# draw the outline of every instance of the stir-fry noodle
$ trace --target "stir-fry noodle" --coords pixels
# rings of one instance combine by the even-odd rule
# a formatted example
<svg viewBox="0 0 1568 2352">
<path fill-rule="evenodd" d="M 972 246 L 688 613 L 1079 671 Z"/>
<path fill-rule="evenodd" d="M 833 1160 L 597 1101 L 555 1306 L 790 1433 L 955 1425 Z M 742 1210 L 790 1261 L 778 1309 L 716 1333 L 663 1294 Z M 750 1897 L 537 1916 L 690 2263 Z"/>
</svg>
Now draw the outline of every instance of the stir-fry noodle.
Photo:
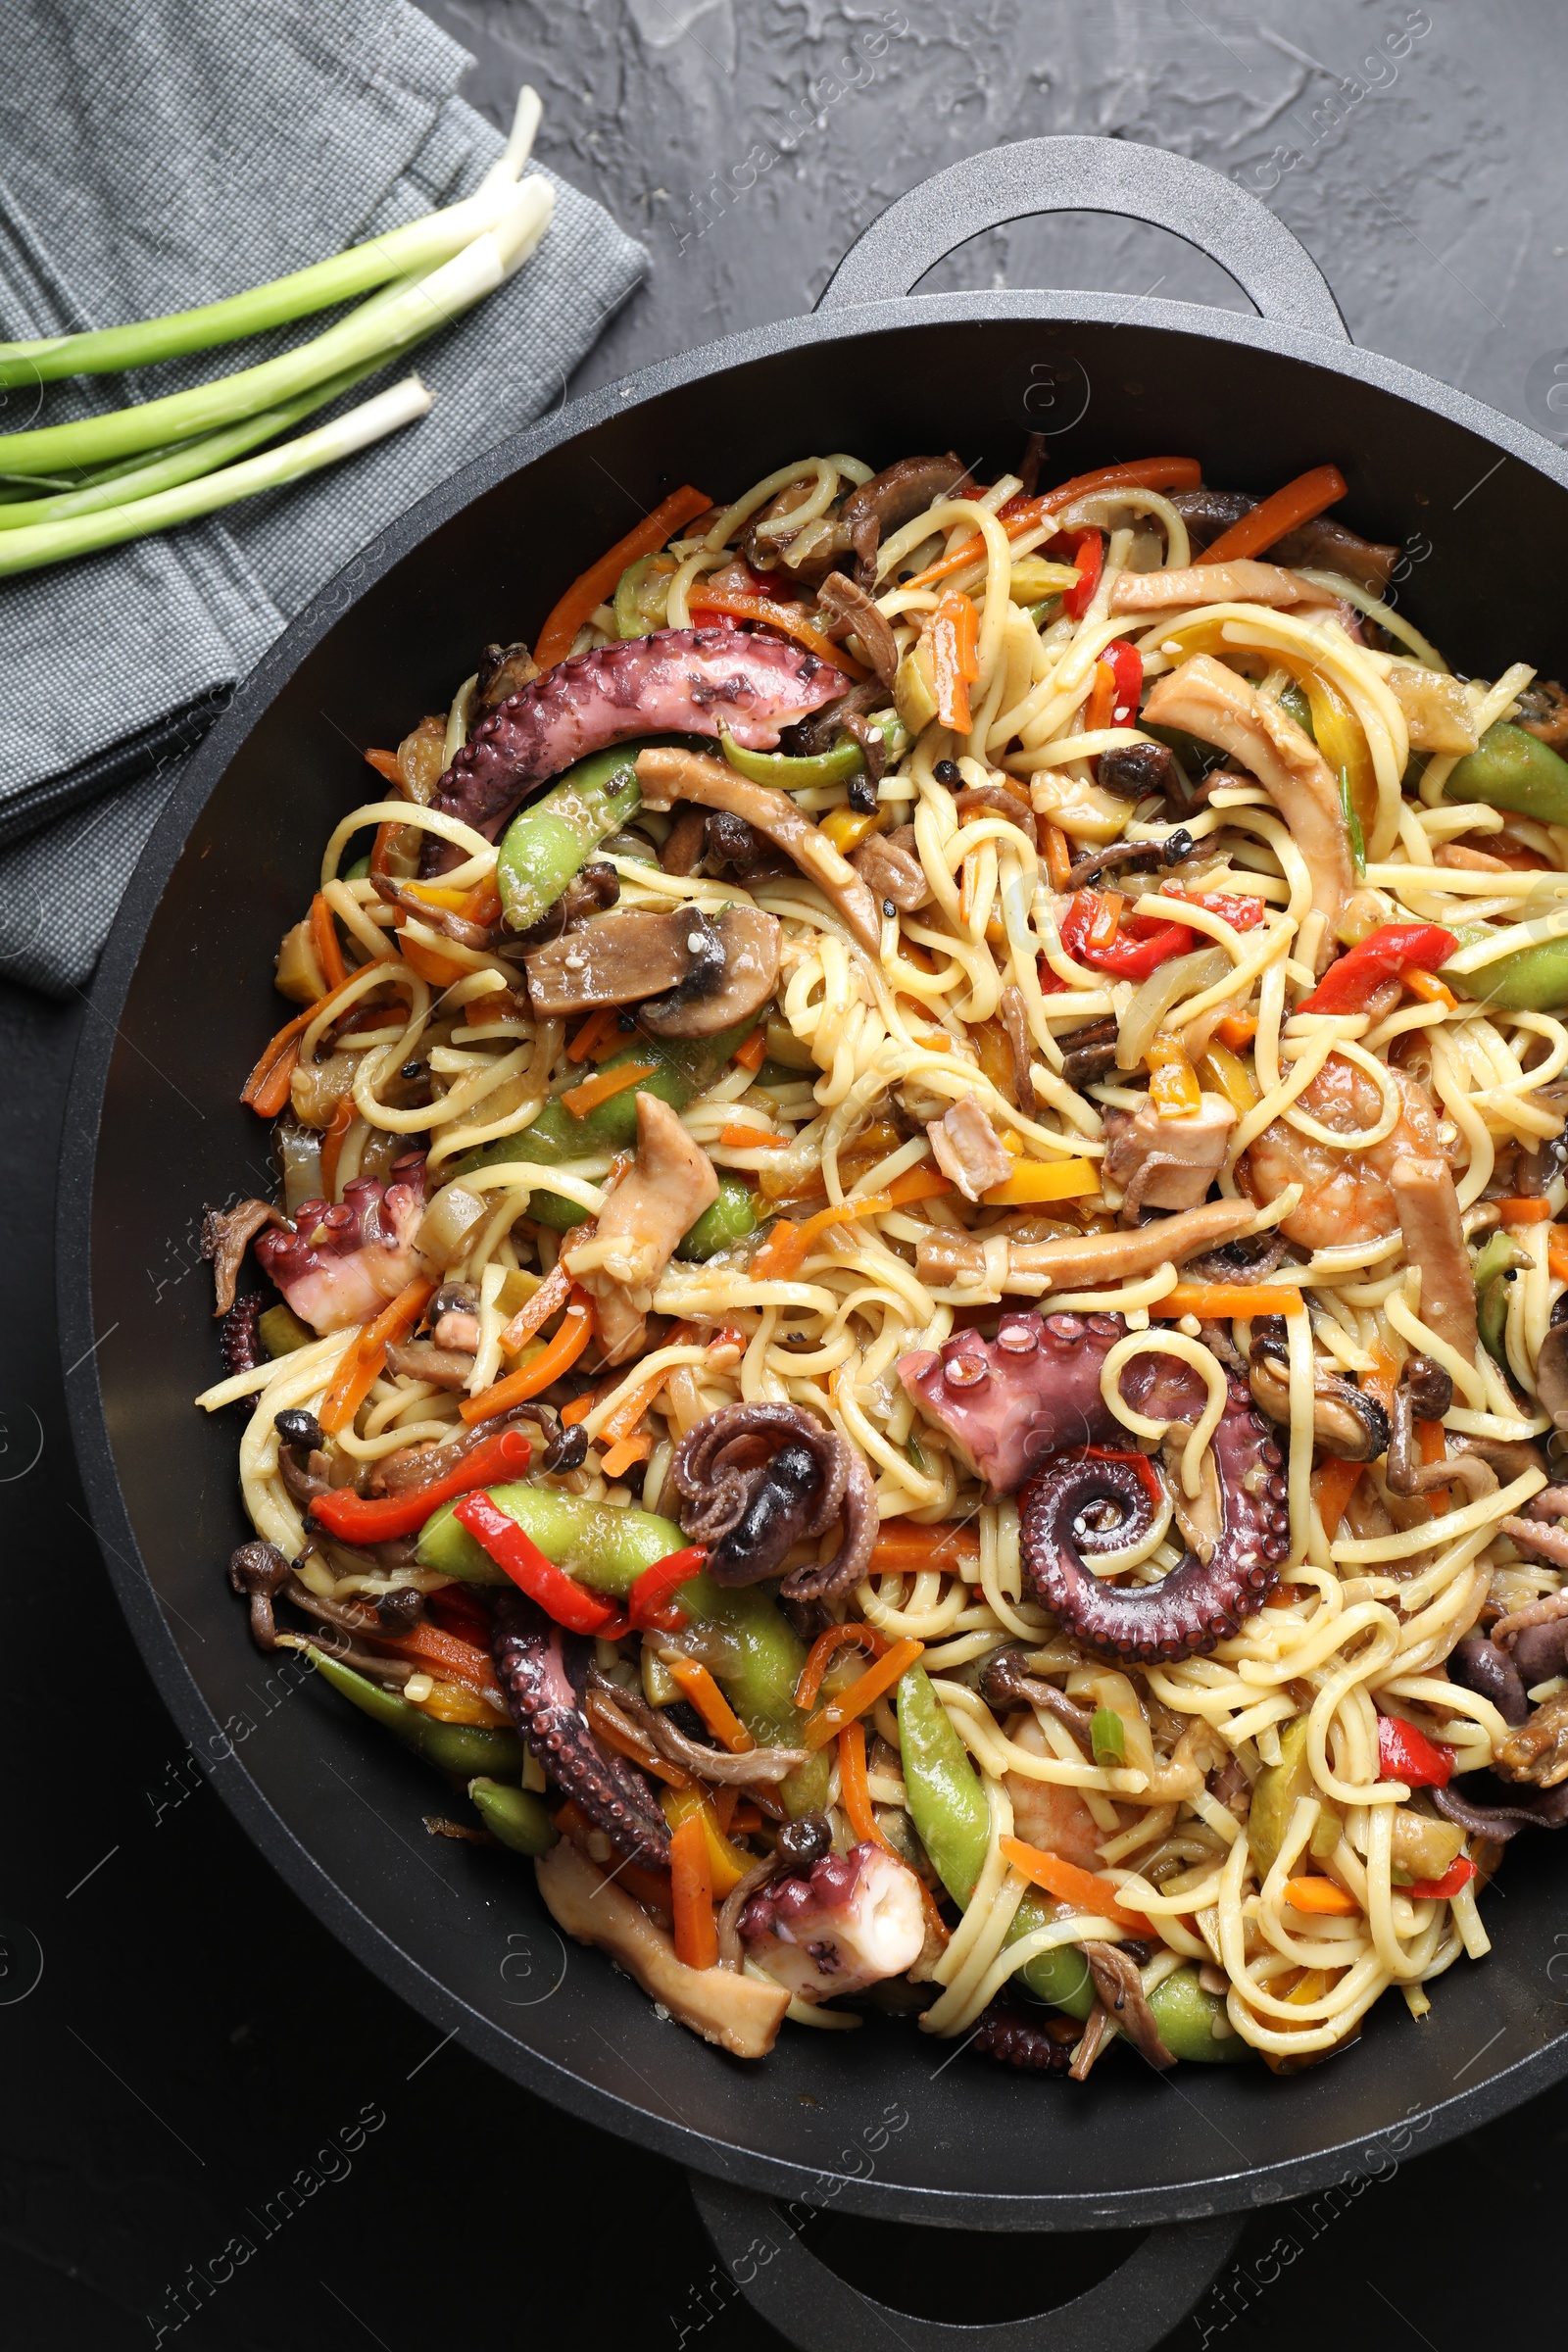
<svg viewBox="0 0 1568 2352">
<path fill-rule="evenodd" d="M 258 1642 L 306 1648 L 332 1688 L 450 1777 L 457 1835 L 531 1855 L 550 1910 L 709 2039 L 759 2057 L 782 2025 L 854 2026 L 869 2004 L 1012 2064 L 1083 2076 L 1118 2037 L 1154 2064 L 1262 2056 L 1281 2072 L 1343 2047 L 1391 1986 L 1420 2020 L 1431 1979 L 1490 1949 L 1479 1899 L 1512 1836 L 1568 1821 L 1568 1493 L 1552 1463 L 1568 1414 L 1568 1255 L 1561 1145 L 1568 1072 L 1568 697 L 1521 662 L 1493 683 L 1458 674 L 1390 601 L 1396 555 L 1325 518 L 1346 484 L 1322 466 L 1260 508 L 1178 457 L 1105 467 L 1042 493 L 1039 447 L 985 485 L 946 458 L 802 457 L 720 507 L 683 489 L 560 600 L 538 643 L 501 647 L 403 741 L 330 833 L 313 905 L 280 946 L 276 986 L 301 1008 L 257 1062 L 244 1100 L 272 1125 L 279 1192 L 210 1216 L 227 1372 L 198 1402 L 248 1410 L 239 1464 L 254 1541 L 231 1563 Z"/>
</svg>

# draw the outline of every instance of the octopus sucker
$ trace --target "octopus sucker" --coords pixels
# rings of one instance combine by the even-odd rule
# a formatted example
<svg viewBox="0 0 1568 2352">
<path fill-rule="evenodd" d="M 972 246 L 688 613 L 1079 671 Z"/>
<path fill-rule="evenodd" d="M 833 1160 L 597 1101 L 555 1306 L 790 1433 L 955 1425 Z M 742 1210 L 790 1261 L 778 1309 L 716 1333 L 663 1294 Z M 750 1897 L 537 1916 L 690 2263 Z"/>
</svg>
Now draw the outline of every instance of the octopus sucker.
<svg viewBox="0 0 1568 2352">
<path fill-rule="evenodd" d="M 1222 1520 L 1209 1559 L 1191 1552 L 1157 1584 L 1124 1588 L 1096 1576 L 1085 1559 L 1126 1548 L 1150 1531 L 1152 1510 L 1149 1486 L 1134 1462 L 1087 1458 L 1077 1447 L 1132 1446 L 1131 1435 L 1109 1410 L 1100 1386 L 1105 1357 L 1127 1328 L 1119 1315 L 1004 1314 L 994 1343 L 967 1329 L 936 1350 L 909 1356 L 900 1369 L 906 1386 L 932 1417 L 959 1441 L 998 1493 L 1018 1490 L 1022 1569 L 1036 1597 L 1084 1644 L 1129 1662 L 1173 1663 L 1207 1651 L 1233 1635 L 1273 1590 L 1289 1546 L 1289 1514 L 1281 1478 L 1282 1454 L 1244 1383 L 1232 1377 L 1212 1446 Z M 1206 1392 L 1187 1364 L 1151 1355 L 1125 1367 L 1120 1392 L 1129 1404 L 1152 1417 L 1192 1423 L 1202 1409 Z M 1088 1524 L 1088 1515 L 1108 1504 L 1121 1515 L 1108 1529 Z"/>
<path fill-rule="evenodd" d="M 582 1698 L 593 1645 L 566 1632 L 521 1592 L 507 1591 L 497 1594 L 492 1651 L 499 1687 L 523 1741 L 551 1778 L 625 1859 L 660 1870 L 669 1865 L 669 1834 L 646 1780 L 626 1759 L 604 1750 L 590 1729 Z"/>
</svg>

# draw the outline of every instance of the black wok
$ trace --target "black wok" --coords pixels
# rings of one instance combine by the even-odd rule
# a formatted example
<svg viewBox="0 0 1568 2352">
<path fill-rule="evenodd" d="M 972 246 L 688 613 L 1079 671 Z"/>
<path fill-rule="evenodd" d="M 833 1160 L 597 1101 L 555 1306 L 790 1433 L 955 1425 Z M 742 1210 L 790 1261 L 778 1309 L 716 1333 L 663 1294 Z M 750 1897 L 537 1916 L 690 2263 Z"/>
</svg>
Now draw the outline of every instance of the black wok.
<svg viewBox="0 0 1568 2352">
<path fill-rule="evenodd" d="M 138 868 L 103 961 L 74 1085 L 62 1180 L 62 1320 L 78 1452 L 112 1574 L 151 1673 L 239 1820 L 318 1917 L 433 2023 L 551 2101 L 698 2169 L 709 2223 L 743 2262 L 761 2207 L 743 2190 L 835 2199 L 840 2211 L 980 2230 L 1102 2230 L 1194 2221 L 1297 2194 L 1496 2117 L 1567 2070 L 1561 1922 L 1568 1839 L 1523 1838 L 1509 1853 L 1492 1958 L 1450 1971 L 1419 2029 L 1391 1995 L 1352 2051 L 1287 2082 L 1260 2067 L 1188 2068 L 1161 2082 L 1124 2056 L 1077 2096 L 960 2058 L 886 2022 L 849 2035 L 791 2032 L 766 2065 L 747 2069 L 658 2019 L 642 1994 L 595 1954 L 563 1947 L 523 1868 L 508 1857 L 423 1837 L 428 1776 L 307 1677 L 265 1676 L 221 1569 L 244 1529 L 234 1488 L 235 1420 L 194 1415 L 189 1399 L 216 1375 L 209 1287 L 193 1244 L 202 1209 L 262 1179 L 260 1127 L 235 1102 L 239 1080 L 277 1019 L 270 964 L 337 815 L 369 792 L 360 747 L 392 741 L 447 698 L 487 639 L 531 635 L 564 582 L 674 484 L 692 479 L 726 497 L 802 448 L 851 448 L 872 462 L 950 444 L 985 467 L 1014 463 L 1025 431 L 1048 432 L 1055 479 L 1114 457 L 1191 452 L 1218 483 L 1264 489 L 1332 457 L 1350 482 L 1347 520 L 1411 550 L 1401 593 L 1418 622 L 1465 667 L 1491 675 L 1516 657 L 1559 673 L 1568 459 L 1537 435 L 1428 378 L 1352 347 L 1316 267 L 1262 206 L 1192 163 L 1119 142 L 1070 139 L 1022 143 L 955 167 L 896 206 L 850 254 L 814 314 L 681 356 L 590 397 L 479 461 L 357 558 L 249 678 L 196 759 Z M 1118 211 L 1174 228 L 1230 269 L 1263 316 L 1064 292 L 909 293 L 944 252 L 999 220 L 1063 208 Z M 1162 2233 L 1074 2312 L 1125 2344 L 1162 2332 L 1225 2253 L 1220 2228 Z M 774 2302 L 811 2258 L 773 2224 L 748 2291 Z M 800 2340 L 845 2341 L 849 2319 L 806 2320 L 792 2301 Z"/>
</svg>

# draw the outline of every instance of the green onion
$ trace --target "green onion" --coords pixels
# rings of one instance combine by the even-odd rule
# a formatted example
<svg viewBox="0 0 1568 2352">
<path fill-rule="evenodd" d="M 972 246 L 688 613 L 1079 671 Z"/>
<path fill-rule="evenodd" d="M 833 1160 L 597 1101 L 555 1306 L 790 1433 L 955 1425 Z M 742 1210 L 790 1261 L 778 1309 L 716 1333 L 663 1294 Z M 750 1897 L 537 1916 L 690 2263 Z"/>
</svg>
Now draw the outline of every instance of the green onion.
<svg viewBox="0 0 1568 2352">
<path fill-rule="evenodd" d="M 1339 771 L 1339 797 L 1348 831 L 1355 878 L 1358 882 L 1365 879 L 1365 851 L 1362 827 L 1352 803 L 1348 769 L 1342 765 Z"/>
<path fill-rule="evenodd" d="M 1101 1766 L 1119 1766 L 1125 1762 L 1126 1750 L 1125 1727 L 1119 1714 L 1108 1706 L 1100 1706 L 1095 1710 L 1090 1727 L 1092 1751 L 1095 1763 Z"/>
<path fill-rule="evenodd" d="M 416 375 L 411 375 L 328 423 L 262 454 L 156 493 L 67 519 L 40 523 L 0 534 L 0 576 L 17 573 L 96 551 L 195 518 L 335 463 L 427 412 L 431 397 Z M 270 429 L 276 431 L 277 411 Z"/>
<path fill-rule="evenodd" d="M 554 197 L 548 183 L 537 176 L 503 192 L 504 210 L 498 222 L 430 273 L 391 286 L 332 328 L 293 351 L 192 389 L 110 414 L 55 426 L 0 435 L 0 469 L 37 473 L 108 462 L 231 424 L 371 362 L 390 358 L 428 335 L 497 288 L 532 253 L 550 220 Z"/>
<path fill-rule="evenodd" d="M 40 382 L 74 375 L 113 372 L 229 342 L 313 314 L 397 278 L 425 273 L 440 267 L 506 219 L 538 123 L 539 100 L 530 87 L 521 91 L 507 154 L 470 197 L 326 260 L 225 300 L 125 326 L 0 344 L 0 386 Z"/>
</svg>

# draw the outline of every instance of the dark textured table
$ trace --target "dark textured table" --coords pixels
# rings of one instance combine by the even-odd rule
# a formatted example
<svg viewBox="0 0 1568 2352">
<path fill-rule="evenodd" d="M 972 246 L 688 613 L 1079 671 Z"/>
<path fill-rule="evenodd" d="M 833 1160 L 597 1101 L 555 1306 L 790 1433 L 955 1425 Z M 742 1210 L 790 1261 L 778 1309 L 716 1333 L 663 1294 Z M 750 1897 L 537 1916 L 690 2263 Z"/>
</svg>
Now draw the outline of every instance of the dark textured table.
<svg viewBox="0 0 1568 2352">
<path fill-rule="evenodd" d="M 54 1334 L 49 1241 L 60 1103 L 83 1009 L 5 993 L 8 1282 L 0 1403 L 6 1836 L 0 1885 L 0 2328 L 7 2345 L 109 2352 L 169 2340 L 240 2352 L 375 2343 L 392 2352 L 462 2339 L 512 2346 L 564 2327 L 580 2345 L 770 2347 L 699 2231 L 680 2174 L 540 2106 L 439 2038 L 341 1952 L 250 1850 L 165 1716 L 115 1610 L 73 1472 Z M 839 7 L 827 0 L 589 0 L 552 10 L 515 0 L 442 0 L 432 11 L 476 56 L 471 95 L 499 118 L 523 76 L 545 97 L 542 154 L 648 241 L 654 272 L 584 368 L 581 385 L 810 304 L 851 237 L 917 178 L 982 147 L 1050 131 L 1097 131 L 1180 149 L 1266 197 L 1323 266 L 1356 337 L 1555 432 L 1568 427 L 1568 155 L 1559 100 L 1568 30 L 1543 0 L 1407 9 L 1396 0 L 1135 1 L 1080 11 L 1025 0 Z M 1445 2151 L 1389 2153 L 1379 2174 L 1251 2223 L 1234 2270 L 1169 2342 L 1361 2343 L 1456 2345 L 1495 2323 L 1494 2268 L 1450 2240 L 1469 2216 L 1507 2214 L 1510 2243 L 1555 2249 L 1568 2090 Z M 810 2242 L 855 2281 L 930 2317 L 1001 2322 L 1072 2292 L 1109 2259 L 1109 2247 L 971 2238 L 823 2218 Z M 978 240 L 943 268 L 943 281 L 1102 287 L 1243 307 L 1219 271 L 1168 234 L 1090 217 L 1037 222 Z M 1551 2259 L 1515 2273 L 1506 2310 L 1519 2327 L 1556 2311 Z M 1064 2091 L 1041 2086 L 1038 2130 Z"/>
</svg>

